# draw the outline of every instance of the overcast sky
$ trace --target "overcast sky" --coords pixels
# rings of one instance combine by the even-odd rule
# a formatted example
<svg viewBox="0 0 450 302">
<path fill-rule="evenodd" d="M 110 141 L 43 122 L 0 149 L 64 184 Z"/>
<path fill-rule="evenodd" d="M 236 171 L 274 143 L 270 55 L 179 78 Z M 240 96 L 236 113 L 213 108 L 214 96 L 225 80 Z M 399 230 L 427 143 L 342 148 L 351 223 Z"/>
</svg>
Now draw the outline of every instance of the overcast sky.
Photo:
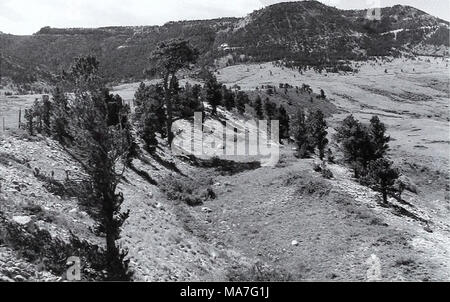
<svg viewBox="0 0 450 302">
<path fill-rule="evenodd" d="M 169 21 L 199 19 L 205 19 L 221 17 L 240 17 L 267 5 L 284 1 L 270 0 L 62 0 L 0 0 L 0 31 L 7 33 L 20 34 L 32 34 L 44 26 L 59 27 L 94 27 L 118 25 L 160 25 Z M 443 19 L 450 20 L 450 7 L 449 0 L 322 0 L 323 3 L 345 9 L 373 7 L 374 3 L 381 3 L 381 7 L 399 4 L 411 5 Z"/>
</svg>

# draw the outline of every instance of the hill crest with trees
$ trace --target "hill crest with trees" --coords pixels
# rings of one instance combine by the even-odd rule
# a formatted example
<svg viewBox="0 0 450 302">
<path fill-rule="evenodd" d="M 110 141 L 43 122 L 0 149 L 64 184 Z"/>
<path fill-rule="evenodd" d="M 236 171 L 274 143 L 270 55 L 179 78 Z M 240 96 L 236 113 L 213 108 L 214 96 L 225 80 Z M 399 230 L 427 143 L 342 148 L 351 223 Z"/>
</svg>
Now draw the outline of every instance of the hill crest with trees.
<svg viewBox="0 0 450 302">
<path fill-rule="evenodd" d="M 188 40 L 199 50 L 200 57 L 198 61 L 199 66 L 212 65 L 216 59 L 231 55 L 232 59 L 227 63 L 282 61 L 288 66 L 299 68 L 310 66 L 319 68 L 346 69 L 341 61 L 352 60 L 364 60 L 372 56 L 396 56 L 402 53 L 414 53 L 416 46 L 432 46 L 428 53 L 434 56 L 433 50 L 442 45 L 449 46 L 449 23 L 412 7 L 398 5 L 388 8 L 382 8 L 381 21 L 370 21 L 365 18 L 367 10 L 342 10 L 328 6 L 316 1 L 300 1 L 275 4 L 254 12 L 243 18 L 223 18 L 219 19 L 169 22 L 161 26 L 118 27 L 60 29 L 44 27 L 32 36 L 20 36 L 0 34 L 0 52 L 2 56 L 2 76 L 12 77 L 17 82 L 29 82 L 39 78 L 48 81 L 62 70 L 67 69 L 74 58 L 81 56 L 92 55 L 98 58 L 103 65 L 104 77 L 110 81 L 137 81 L 146 77 L 143 69 L 148 66 L 148 57 L 160 42 L 174 38 Z M 25 78 L 19 76 L 25 69 L 30 76 Z M 229 45 L 225 49 L 220 45 Z"/>
</svg>

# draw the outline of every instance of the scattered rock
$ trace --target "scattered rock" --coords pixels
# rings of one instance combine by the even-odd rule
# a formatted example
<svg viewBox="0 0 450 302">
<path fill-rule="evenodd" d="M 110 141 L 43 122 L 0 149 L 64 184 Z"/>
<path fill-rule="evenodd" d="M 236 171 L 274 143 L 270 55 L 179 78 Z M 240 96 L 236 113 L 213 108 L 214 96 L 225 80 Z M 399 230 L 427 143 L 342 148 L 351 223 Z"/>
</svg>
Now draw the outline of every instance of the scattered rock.
<svg viewBox="0 0 450 302">
<path fill-rule="evenodd" d="M 13 279 L 18 282 L 22 282 L 26 281 L 26 278 L 20 275 L 16 275 Z"/>
<path fill-rule="evenodd" d="M 22 225 L 26 225 L 32 221 L 30 220 L 32 220 L 30 216 L 15 216 L 13 217 L 13 221 L 14 221 L 19 224 Z"/>
<path fill-rule="evenodd" d="M 212 213 L 213 212 L 212 209 L 211 209 L 207 207 L 202 207 L 202 212 L 207 213 Z"/>
<path fill-rule="evenodd" d="M 426 225 L 424 228 L 425 231 L 429 233 L 433 233 L 433 231 L 429 225 Z"/>
</svg>

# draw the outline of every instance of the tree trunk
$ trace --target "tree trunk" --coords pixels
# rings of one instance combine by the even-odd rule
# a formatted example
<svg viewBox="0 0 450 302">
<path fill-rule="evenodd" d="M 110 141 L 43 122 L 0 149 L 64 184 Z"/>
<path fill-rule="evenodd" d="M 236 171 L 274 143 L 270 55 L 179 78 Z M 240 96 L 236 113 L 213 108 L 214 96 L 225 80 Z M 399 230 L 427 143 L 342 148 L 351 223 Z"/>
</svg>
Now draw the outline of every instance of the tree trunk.
<svg viewBox="0 0 450 302">
<path fill-rule="evenodd" d="M 385 204 L 388 204 L 387 192 L 384 188 L 382 192 L 383 198 L 383 200 Z"/>
<path fill-rule="evenodd" d="M 169 148 L 171 149 L 171 147 L 173 140 L 172 126 L 173 116 L 172 108 L 171 89 L 171 83 L 169 88 L 169 80 L 170 74 L 166 74 L 164 78 L 164 88 L 165 94 L 166 112 L 167 116 L 166 121 L 166 128 Z M 173 74 L 172 77 L 173 79 Z"/>
<path fill-rule="evenodd" d="M 108 275 L 107 277 L 109 281 L 124 281 L 124 273 L 123 268 L 120 257 L 120 253 L 119 249 L 116 244 L 116 236 L 117 232 L 116 227 L 114 221 L 114 210 L 113 205 L 115 201 L 114 192 L 111 192 L 108 188 L 103 194 L 103 219 L 106 236 L 106 262 Z"/>
</svg>

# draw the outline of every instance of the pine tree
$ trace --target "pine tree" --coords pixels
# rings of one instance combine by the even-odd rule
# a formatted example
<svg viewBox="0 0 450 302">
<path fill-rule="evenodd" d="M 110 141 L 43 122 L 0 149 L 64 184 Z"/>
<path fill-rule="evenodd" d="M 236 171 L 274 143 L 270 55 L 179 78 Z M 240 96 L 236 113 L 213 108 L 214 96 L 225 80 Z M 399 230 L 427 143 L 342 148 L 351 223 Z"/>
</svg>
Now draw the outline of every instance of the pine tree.
<svg viewBox="0 0 450 302">
<path fill-rule="evenodd" d="M 306 119 L 305 112 L 301 109 L 299 109 L 296 114 L 292 121 L 291 132 L 297 146 L 297 156 L 300 158 L 305 158 L 309 156 L 309 142 L 307 130 Z"/>
<path fill-rule="evenodd" d="M 223 84 L 222 91 L 222 97 L 224 105 L 226 109 L 226 110 L 231 111 L 235 106 L 235 102 L 233 92 L 224 85 Z"/>
<path fill-rule="evenodd" d="M 321 89 L 320 92 L 320 98 L 322 99 L 326 99 L 326 95 L 323 89 Z"/>
<path fill-rule="evenodd" d="M 368 174 L 364 177 L 363 182 L 372 187 L 376 190 L 382 193 L 382 197 L 385 204 L 389 203 L 388 202 L 388 195 L 393 193 L 397 191 L 395 184 L 400 175 L 398 169 L 392 167 L 393 163 L 386 159 L 383 158 L 370 162 L 368 166 Z"/>
<path fill-rule="evenodd" d="M 365 168 L 367 164 L 371 159 L 371 152 L 369 151 L 371 148 L 370 136 L 364 126 L 351 115 L 342 122 L 341 126 L 337 129 L 336 138 L 337 142 L 340 143 L 343 149 L 346 161 L 350 163 L 357 162 L 361 163 Z"/>
<path fill-rule="evenodd" d="M 265 117 L 266 115 L 267 120 L 272 120 L 276 119 L 276 111 L 277 107 L 276 107 L 275 103 L 271 102 L 269 98 L 266 98 L 264 105 Z"/>
<path fill-rule="evenodd" d="M 53 92 L 52 99 L 52 107 L 50 119 L 50 127 L 53 138 L 62 144 L 72 141 L 72 137 L 70 135 L 68 131 L 69 119 L 70 114 L 69 109 L 67 96 L 65 94 L 63 90 L 60 86 L 57 86 Z"/>
<path fill-rule="evenodd" d="M 370 132 L 373 149 L 373 160 L 376 160 L 385 157 L 389 148 L 390 137 L 385 135 L 386 133 L 386 128 L 384 124 L 380 120 L 377 116 L 373 116 L 370 122 L 370 126 L 369 130 Z"/>
<path fill-rule="evenodd" d="M 248 104 L 249 100 L 248 101 L 248 96 L 245 92 L 241 91 L 240 90 L 237 94 L 236 99 L 236 107 L 238 111 L 240 114 L 244 114 L 246 110 L 246 104 Z"/>
<path fill-rule="evenodd" d="M 317 110 L 310 115 L 307 122 L 308 126 L 307 129 L 312 142 L 313 146 L 317 148 L 319 152 L 319 159 L 323 160 L 325 153 L 325 149 L 328 143 L 327 137 L 328 133 L 326 130 L 328 127 L 323 113 L 321 110 Z"/>
<path fill-rule="evenodd" d="M 154 120 L 153 130 L 161 134 L 161 138 L 165 138 L 167 133 L 166 128 L 166 114 L 164 106 L 165 103 L 164 98 L 164 93 L 163 88 L 159 85 L 151 85 L 147 86 L 142 82 L 135 94 L 135 107 L 134 120 L 140 122 L 142 115 L 146 115 L 149 111 L 154 115 L 153 122 Z"/>
<path fill-rule="evenodd" d="M 99 200 L 98 209 L 100 213 L 100 226 L 98 230 L 104 233 L 106 238 L 106 268 L 108 280 L 117 281 L 124 281 L 129 280 L 131 275 L 128 271 L 128 261 L 124 260 L 127 253 L 116 245 L 116 241 L 120 238 L 121 227 L 129 215 L 129 212 L 121 212 L 121 206 L 124 200 L 123 194 L 117 191 L 117 186 L 122 177 L 117 168 L 118 163 L 125 159 L 129 149 L 127 133 L 120 121 L 117 125 L 109 125 L 111 118 L 108 111 L 108 100 L 110 96 L 105 89 L 95 67 L 99 64 L 94 60 L 78 59 L 73 66 L 69 75 L 74 89 L 74 94 L 70 109 L 71 120 L 68 128 L 73 139 L 73 147 L 77 151 L 73 152 L 89 176 L 94 190 L 95 200 Z M 87 66 L 90 62 L 94 66 Z"/>
<path fill-rule="evenodd" d="M 196 62 L 199 54 L 197 50 L 191 47 L 188 41 L 182 40 L 172 40 L 159 43 L 156 49 L 152 54 L 150 59 L 153 64 L 153 71 L 158 72 L 162 75 L 163 79 L 164 103 L 165 101 L 166 119 L 165 117 L 168 144 L 171 148 L 174 137 L 172 130 L 172 125 L 174 121 L 173 106 L 173 98 L 177 72 L 184 68 L 188 68 L 191 64 Z"/>
<path fill-rule="evenodd" d="M 25 127 L 26 125 L 26 129 L 29 135 L 34 136 L 34 121 L 33 123 L 34 118 L 34 114 L 33 109 L 29 108 L 31 109 L 25 109 L 24 113 L 24 117 L 26 122 Z"/>
<path fill-rule="evenodd" d="M 256 117 L 259 119 L 257 120 L 261 120 L 265 117 L 264 116 L 262 105 L 262 101 L 260 96 L 258 94 L 253 104 L 254 109 L 256 114 Z"/>
<path fill-rule="evenodd" d="M 43 131 L 46 135 L 50 135 L 51 133 L 51 125 L 52 105 L 50 101 L 50 99 L 48 95 L 44 95 L 42 98 L 42 107 L 41 118 L 43 125 Z"/>
<path fill-rule="evenodd" d="M 206 100 L 212 108 L 212 114 L 214 117 L 217 113 L 217 108 L 222 102 L 222 90 L 221 92 L 222 87 L 221 86 L 218 82 L 216 77 L 212 74 L 210 74 L 204 88 L 205 90 L 205 96 Z"/>
<path fill-rule="evenodd" d="M 278 110 L 278 117 L 280 128 L 280 133 L 279 138 L 280 136 L 280 141 L 281 143 L 281 139 L 285 139 L 289 138 L 289 129 L 290 121 L 289 116 L 287 113 L 287 112 L 283 106 L 280 106 Z"/>
<path fill-rule="evenodd" d="M 156 125 L 158 125 L 158 120 L 156 115 L 150 111 L 146 111 L 141 117 L 141 119 L 138 124 L 138 134 L 144 142 L 145 150 L 152 154 L 155 152 L 158 145 L 158 141 L 156 135 Z"/>
</svg>

